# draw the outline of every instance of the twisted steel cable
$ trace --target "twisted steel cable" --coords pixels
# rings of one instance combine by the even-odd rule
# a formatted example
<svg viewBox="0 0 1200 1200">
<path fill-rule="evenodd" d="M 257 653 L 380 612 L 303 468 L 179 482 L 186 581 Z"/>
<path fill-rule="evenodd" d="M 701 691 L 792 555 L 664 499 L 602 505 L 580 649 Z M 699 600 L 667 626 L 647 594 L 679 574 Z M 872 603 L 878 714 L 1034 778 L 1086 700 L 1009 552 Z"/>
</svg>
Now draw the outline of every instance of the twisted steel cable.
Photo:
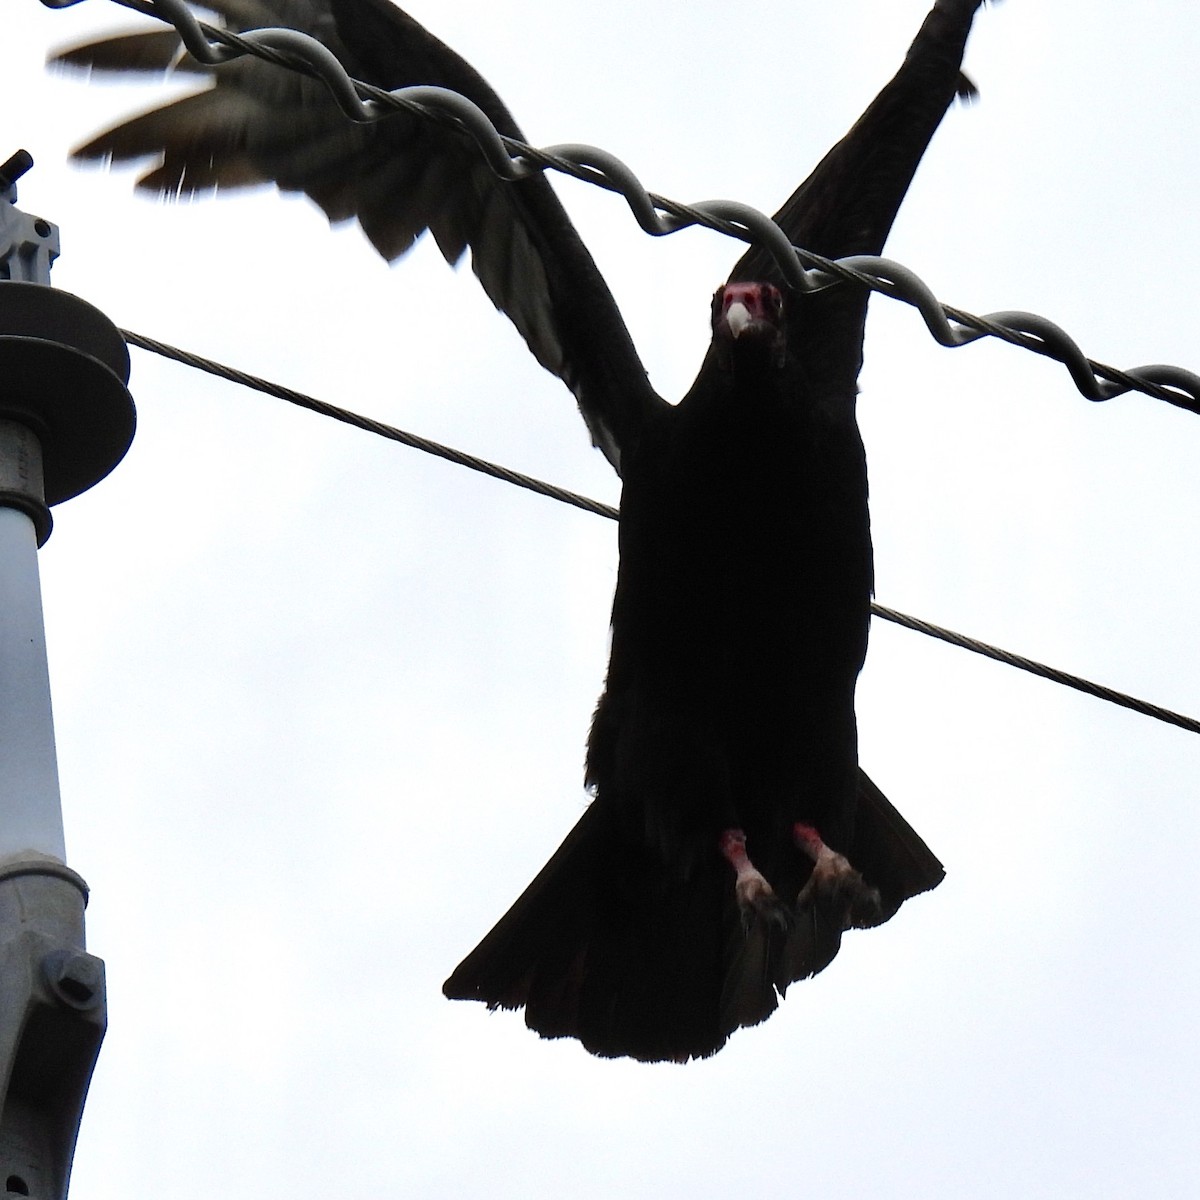
<svg viewBox="0 0 1200 1200">
<path fill-rule="evenodd" d="M 806 292 L 825 288 L 841 281 L 854 282 L 916 308 L 934 340 L 952 349 L 990 336 L 1062 363 L 1084 398 L 1101 402 L 1134 390 L 1200 415 L 1200 375 L 1177 366 L 1154 364 L 1123 370 L 1089 359 L 1063 328 L 1037 314 L 1012 309 L 980 316 L 941 303 L 917 274 L 891 259 L 857 255 L 834 261 L 792 245 L 776 223 L 758 210 L 736 201 L 714 200 L 686 205 L 647 191 L 630 168 L 605 150 L 575 143 L 539 149 L 500 134 L 477 106 L 457 93 L 437 87 L 411 87 L 389 92 L 352 79 L 326 46 L 295 30 L 267 29 L 238 34 L 198 22 L 183 0 L 113 0 L 123 6 L 174 25 L 189 53 L 200 62 L 214 66 L 247 53 L 321 79 L 349 119 L 360 122 L 377 120 L 400 108 L 456 127 L 474 140 L 495 174 L 507 180 L 526 178 L 533 170 L 552 169 L 622 195 L 642 231 L 658 237 L 698 224 L 743 241 L 762 243 L 772 254 L 792 287 Z M 69 7 L 80 0 L 42 0 L 49 8 Z"/>
</svg>

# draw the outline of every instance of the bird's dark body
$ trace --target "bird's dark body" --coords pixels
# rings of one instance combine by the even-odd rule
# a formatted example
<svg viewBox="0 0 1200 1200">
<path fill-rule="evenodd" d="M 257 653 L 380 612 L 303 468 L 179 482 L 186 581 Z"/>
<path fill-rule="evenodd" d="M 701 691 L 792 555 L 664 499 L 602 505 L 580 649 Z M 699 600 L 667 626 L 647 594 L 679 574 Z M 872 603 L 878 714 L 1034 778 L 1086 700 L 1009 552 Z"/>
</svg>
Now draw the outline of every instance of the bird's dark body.
<svg viewBox="0 0 1200 1200">
<path fill-rule="evenodd" d="M 334 220 L 356 217 L 381 254 L 397 258 L 427 226 L 451 262 L 467 248 L 486 293 L 512 319 L 540 363 L 570 386 L 596 443 L 623 476 L 619 575 L 613 607 L 611 662 L 588 742 L 587 777 L 595 798 L 547 865 L 445 984 L 446 995 L 525 1010 L 527 1023 L 545 1036 L 573 1036 L 595 1054 L 683 1060 L 714 1053 L 734 1029 L 766 1018 L 787 986 L 829 964 L 851 919 L 844 903 L 806 888 L 815 860 L 799 848 L 795 825 L 814 826 L 878 894 L 871 921 L 887 920 L 906 899 L 939 883 L 942 865 L 858 766 L 854 691 L 866 650 L 872 571 L 865 457 L 854 414 L 867 299 L 864 289 L 844 284 L 809 296 L 786 292 L 778 266 L 760 247 L 746 251 L 730 279 L 784 292 L 778 354 L 747 351 L 718 329 L 693 387 L 677 406 L 653 393 L 613 298 L 549 185 L 540 176 L 511 186 L 497 182 L 456 135 L 405 113 L 369 127 L 345 125 L 315 83 L 249 61 L 220 69 L 217 88 L 103 133 L 80 152 L 86 156 L 163 156 L 142 185 L 182 192 L 268 181 L 310 194 Z M 963 81 L 958 69 L 978 0 L 937 0 L 896 76 L 775 216 L 794 243 L 829 257 L 879 253 L 925 147 Z M 383 87 L 431 83 L 464 92 L 509 136 L 521 131 L 488 85 L 459 57 L 385 0 L 209 0 L 237 28 L 287 23 L 317 36 L 358 76 Z M 66 57 L 90 65 L 151 67 L 168 61 L 172 47 L 161 37 L 89 46 Z M 729 830 L 744 830 L 746 850 L 780 904 L 773 911 L 747 907 L 720 839 Z"/>
<path fill-rule="evenodd" d="M 810 397 L 795 370 L 768 370 L 717 389 L 706 374 L 680 405 L 653 421 L 625 464 L 620 531 L 620 568 L 612 615 L 612 648 L 606 687 L 596 712 L 589 746 L 588 777 L 605 801 L 619 806 L 632 835 L 639 830 L 680 871 L 711 852 L 722 829 L 741 826 L 748 834 L 751 858 L 763 866 L 775 845 L 787 845 L 790 823 L 803 819 L 817 825 L 835 848 L 850 834 L 856 779 L 854 688 L 866 649 L 871 573 L 864 455 L 853 413 L 853 395 Z"/>
</svg>

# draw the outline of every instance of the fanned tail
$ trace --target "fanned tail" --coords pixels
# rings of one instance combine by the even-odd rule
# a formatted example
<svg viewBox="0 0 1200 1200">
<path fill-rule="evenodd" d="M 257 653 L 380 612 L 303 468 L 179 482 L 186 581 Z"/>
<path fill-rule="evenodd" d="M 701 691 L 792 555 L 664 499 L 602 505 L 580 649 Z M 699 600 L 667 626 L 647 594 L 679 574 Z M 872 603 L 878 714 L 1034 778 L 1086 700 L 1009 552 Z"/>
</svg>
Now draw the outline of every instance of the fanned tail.
<svg viewBox="0 0 1200 1200">
<path fill-rule="evenodd" d="M 714 1054 L 737 1028 L 760 1023 L 774 1011 L 789 984 L 818 973 L 834 959 L 840 946 L 846 913 L 822 901 L 797 911 L 787 926 L 758 914 L 747 918 L 735 900 L 732 871 L 716 850 L 685 877 L 665 869 L 654 853 L 629 841 L 614 813 L 599 799 L 585 812 L 551 859 L 497 924 L 455 970 L 442 989 L 449 998 L 480 1000 L 490 1008 L 525 1009 L 526 1024 L 545 1038 L 575 1037 L 592 1053 L 607 1057 L 627 1056 L 646 1061 L 685 1061 Z M 893 915 L 905 899 L 936 886 L 943 876 L 942 865 L 868 777 L 860 772 L 859 811 L 851 857 L 869 883 L 880 890 L 883 921 Z"/>
</svg>

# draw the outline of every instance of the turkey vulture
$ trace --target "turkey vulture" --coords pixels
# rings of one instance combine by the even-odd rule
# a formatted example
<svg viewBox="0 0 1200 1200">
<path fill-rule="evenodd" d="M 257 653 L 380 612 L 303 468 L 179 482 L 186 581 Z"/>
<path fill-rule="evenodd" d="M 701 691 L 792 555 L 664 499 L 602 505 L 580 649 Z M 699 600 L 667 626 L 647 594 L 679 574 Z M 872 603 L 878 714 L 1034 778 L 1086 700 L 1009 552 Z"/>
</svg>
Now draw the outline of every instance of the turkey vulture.
<svg viewBox="0 0 1200 1200">
<path fill-rule="evenodd" d="M 512 320 L 539 362 L 572 389 L 593 439 L 623 479 L 610 665 L 588 739 L 586 780 L 595 798 L 546 866 L 444 985 L 446 996 L 524 1010 L 527 1024 L 545 1037 L 572 1036 L 598 1055 L 681 1061 L 714 1054 L 736 1028 L 766 1019 L 789 984 L 829 965 L 847 928 L 885 922 L 905 900 L 941 882 L 942 865 L 858 766 L 854 694 L 867 643 L 872 572 L 865 457 L 854 414 L 868 291 L 844 283 L 810 295 L 791 291 L 767 251 L 748 249 L 712 301 L 712 342 L 691 390 L 675 405 L 652 390 L 615 302 L 546 179 L 501 183 L 457 132 L 405 112 L 366 126 L 344 121 L 317 82 L 248 57 L 217 68 L 214 86 L 102 132 L 77 155 L 122 160 L 156 156 L 140 187 L 177 195 L 266 182 L 311 196 L 334 222 L 354 217 L 386 259 L 401 256 L 427 228 L 451 264 L 470 246 L 473 267 L 491 300 Z M 937 0 L 894 78 L 775 215 L 792 242 L 829 257 L 879 253 L 929 139 L 964 82 L 959 65 L 979 0 Z M 469 65 L 388 0 L 206 0 L 235 29 L 288 25 L 322 40 L 354 76 L 387 89 L 422 83 L 454 89 L 478 104 L 503 134 L 522 136 L 498 97 Z M 114 39 L 63 53 L 62 61 L 103 69 L 162 69 L 178 58 L 179 39 L 169 30 Z"/>
</svg>

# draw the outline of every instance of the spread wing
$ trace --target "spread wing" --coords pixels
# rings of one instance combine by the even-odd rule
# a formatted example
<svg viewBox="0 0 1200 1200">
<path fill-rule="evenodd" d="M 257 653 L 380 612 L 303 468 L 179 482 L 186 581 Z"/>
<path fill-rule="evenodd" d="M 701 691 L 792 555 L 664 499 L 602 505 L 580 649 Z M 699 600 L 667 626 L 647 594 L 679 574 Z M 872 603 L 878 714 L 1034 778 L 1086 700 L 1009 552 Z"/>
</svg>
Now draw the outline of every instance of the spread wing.
<svg viewBox="0 0 1200 1200">
<path fill-rule="evenodd" d="M 881 252 L 893 222 L 930 140 L 955 96 L 971 97 L 975 90 L 959 69 L 974 15 L 984 0 L 938 0 L 918 32 L 899 70 L 855 123 L 774 215 L 792 243 L 830 258 Z M 735 266 L 729 280 L 762 280 L 782 284 L 782 275 L 769 254 L 759 247 L 751 247 Z"/>
<path fill-rule="evenodd" d="M 666 404 L 651 387 L 614 298 L 549 184 L 541 174 L 513 184 L 495 178 L 469 139 L 433 121 L 402 112 L 371 124 L 353 124 L 341 114 L 321 83 L 247 56 L 211 70 L 184 55 L 174 31 L 155 30 L 71 49 L 56 57 L 62 63 L 100 70 L 164 71 L 170 67 L 210 75 L 210 87 L 110 128 L 76 151 L 78 158 L 123 161 L 150 157 L 155 161 L 138 186 L 172 196 L 267 183 L 309 195 L 333 222 L 356 219 L 375 248 L 390 262 L 406 252 L 427 228 L 451 265 L 470 247 L 472 267 L 492 302 L 510 318 L 541 365 L 562 379 L 574 394 L 596 445 L 616 469 L 654 410 Z M 522 139 L 521 131 L 497 95 L 472 67 L 389 0 L 205 0 L 205 6 L 237 31 L 270 26 L 290 27 L 315 37 L 334 53 L 351 75 L 385 89 L 428 84 L 458 91 L 479 106 L 503 134 Z"/>
<path fill-rule="evenodd" d="M 972 97 L 975 90 L 959 69 L 974 16 L 983 0 L 938 0 L 919 30 L 901 67 L 857 121 L 774 215 L 793 244 L 830 258 L 881 253 L 897 213 L 926 148 L 955 96 Z M 819 387 L 853 395 L 861 365 L 868 292 L 863 288 L 842 284 L 819 294 L 791 298 L 803 317 L 789 321 L 789 341 L 793 352 Z M 767 251 L 752 246 L 735 265 L 729 281 L 772 281 L 783 287 L 782 273 Z"/>
</svg>

